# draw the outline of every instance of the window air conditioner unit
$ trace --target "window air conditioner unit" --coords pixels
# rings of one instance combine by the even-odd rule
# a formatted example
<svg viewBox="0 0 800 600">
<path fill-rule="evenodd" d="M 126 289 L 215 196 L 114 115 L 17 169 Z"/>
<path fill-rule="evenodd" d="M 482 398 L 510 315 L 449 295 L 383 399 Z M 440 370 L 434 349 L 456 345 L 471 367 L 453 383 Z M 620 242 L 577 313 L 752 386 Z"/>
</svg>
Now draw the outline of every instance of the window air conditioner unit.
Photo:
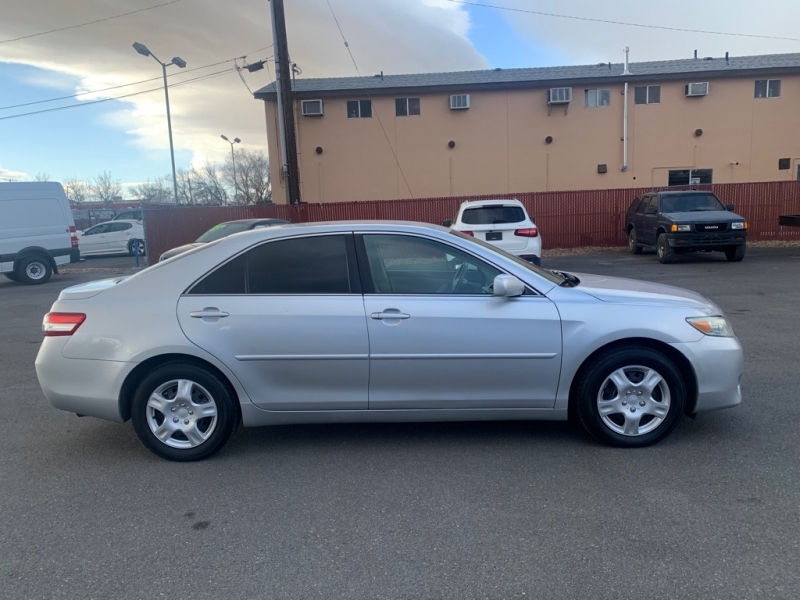
<svg viewBox="0 0 800 600">
<path fill-rule="evenodd" d="M 305 116 L 321 116 L 324 114 L 323 107 L 323 102 L 320 98 L 319 100 L 301 100 L 302 114 Z"/>
<path fill-rule="evenodd" d="M 567 104 L 571 102 L 572 96 L 572 87 L 566 87 L 564 88 L 553 88 L 549 89 L 548 100 L 548 104 Z"/>
<path fill-rule="evenodd" d="M 450 110 L 467 109 L 470 107 L 470 96 L 467 94 L 462 94 L 458 95 L 450 95 Z"/>
<path fill-rule="evenodd" d="M 704 96 L 708 95 L 709 82 L 702 82 L 700 83 L 690 83 L 685 86 L 685 97 L 691 97 Z"/>
</svg>

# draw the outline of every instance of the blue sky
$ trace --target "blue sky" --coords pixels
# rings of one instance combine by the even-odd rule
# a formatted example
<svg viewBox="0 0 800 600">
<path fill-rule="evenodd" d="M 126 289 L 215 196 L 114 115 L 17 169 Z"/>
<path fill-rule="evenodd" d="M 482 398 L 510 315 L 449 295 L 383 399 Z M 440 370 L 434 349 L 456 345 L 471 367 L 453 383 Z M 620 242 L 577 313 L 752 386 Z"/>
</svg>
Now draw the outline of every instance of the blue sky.
<svg viewBox="0 0 800 600">
<path fill-rule="evenodd" d="M 124 182 L 137 182 L 170 172 L 168 141 L 164 140 L 164 149 L 144 149 L 136 146 L 132 136 L 104 121 L 120 108 L 120 101 L 112 101 L 93 105 L 13 119 L 0 120 L 0 166 L 13 171 L 23 171 L 32 176 L 38 173 L 48 173 L 55 181 L 70 177 L 89 178 L 107 169 Z M 0 63 L 0 107 L 19 104 L 73 94 L 80 83 L 79 78 L 24 65 Z M 0 111 L 0 118 L 20 112 L 36 111 L 66 104 L 64 102 L 52 102 Z M 176 154 L 176 163 L 187 166 L 192 155 L 189 150 L 179 150 Z"/>
</svg>

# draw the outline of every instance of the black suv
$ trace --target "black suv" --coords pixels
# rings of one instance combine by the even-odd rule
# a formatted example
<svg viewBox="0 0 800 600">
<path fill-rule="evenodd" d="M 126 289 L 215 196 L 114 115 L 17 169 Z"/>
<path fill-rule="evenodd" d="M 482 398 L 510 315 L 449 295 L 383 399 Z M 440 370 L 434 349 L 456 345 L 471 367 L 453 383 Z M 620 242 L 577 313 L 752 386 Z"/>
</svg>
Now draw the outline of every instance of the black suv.
<svg viewBox="0 0 800 600">
<path fill-rule="evenodd" d="M 644 246 L 655 246 L 660 263 L 671 263 L 677 253 L 700 251 L 723 251 L 728 261 L 742 261 L 746 250 L 747 224 L 742 216 L 733 213 L 733 205 L 723 205 L 716 195 L 707 191 L 667 191 L 646 193 L 636 198 L 627 211 L 625 221 L 625 230 L 630 251 L 634 254 L 640 254 Z"/>
</svg>

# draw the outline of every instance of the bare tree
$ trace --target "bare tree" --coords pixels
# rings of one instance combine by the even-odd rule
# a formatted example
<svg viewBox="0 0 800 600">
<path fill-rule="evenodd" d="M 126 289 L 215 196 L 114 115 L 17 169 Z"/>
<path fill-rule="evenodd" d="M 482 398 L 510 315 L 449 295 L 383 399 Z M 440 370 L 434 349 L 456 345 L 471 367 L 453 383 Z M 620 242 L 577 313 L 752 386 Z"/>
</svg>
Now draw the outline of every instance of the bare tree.
<svg viewBox="0 0 800 600">
<path fill-rule="evenodd" d="M 166 185 L 163 177 L 157 177 L 154 182 L 149 180 L 132 187 L 130 191 L 136 198 L 143 202 L 162 203 L 171 202 L 173 193 L 170 185 Z"/>
<path fill-rule="evenodd" d="M 108 206 L 113 202 L 115 198 L 121 196 L 121 181 L 113 178 L 111 172 L 105 171 L 103 173 L 95 177 L 91 186 L 92 194 L 99 200 Z"/>
<path fill-rule="evenodd" d="M 37 182 L 46 182 L 51 181 L 50 174 L 46 172 L 37 172 L 33 180 Z"/>
<path fill-rule="evenodd" d="M 228 194 L 223 181 L 223 175 L 214 163 L 206 163 L 202 168 L 198 169 L 192 167 L 190 173 L 193 189 L 193 197 L 196 204 L 219 205 L 226 204 L 228 199 Z"/>
<path fill-rule="evenodd" d="M 272 202 L 271 195 L 271 185 L 268 159 L 263 152 L 240 148 L 235 151 L 235 181 L 232 157 L 227 157 L 223 172 L 225 181 L 229 188 L 235 191 L 234 196 L 236 203 L 247 204 L 268 204 Z"/>
<path fill-rule="evenodd" d="M 68 200 L 71 206 L 79 205 L 87 201 L 91 195 L 91 191 L 89 183 L 77 179 L 77 177 L 71 177 L 64 180 L 63 187 Z"/>
</svg>

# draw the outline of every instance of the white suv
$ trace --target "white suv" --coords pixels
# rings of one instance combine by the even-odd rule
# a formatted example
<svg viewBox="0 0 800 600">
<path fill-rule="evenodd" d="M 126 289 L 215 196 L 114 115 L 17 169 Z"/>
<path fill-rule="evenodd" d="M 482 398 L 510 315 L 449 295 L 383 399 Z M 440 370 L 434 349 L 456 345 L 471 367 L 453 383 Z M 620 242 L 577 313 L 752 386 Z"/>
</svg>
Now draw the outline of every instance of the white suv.
<svg viewBox="0 0 800 600">
<path fill-rule="evenodd" d="M 498 199 L 494 200 L 467 201 L 461 204 L 455 221 L 445 221 L 443 225 L 465 234 L 471 235 L 492 244 L 509 253 L 539 265 L 541 257 L 541 236 L 532 218 L 529 217 L 522 203 L 515 199 Z"/>
</svg>

